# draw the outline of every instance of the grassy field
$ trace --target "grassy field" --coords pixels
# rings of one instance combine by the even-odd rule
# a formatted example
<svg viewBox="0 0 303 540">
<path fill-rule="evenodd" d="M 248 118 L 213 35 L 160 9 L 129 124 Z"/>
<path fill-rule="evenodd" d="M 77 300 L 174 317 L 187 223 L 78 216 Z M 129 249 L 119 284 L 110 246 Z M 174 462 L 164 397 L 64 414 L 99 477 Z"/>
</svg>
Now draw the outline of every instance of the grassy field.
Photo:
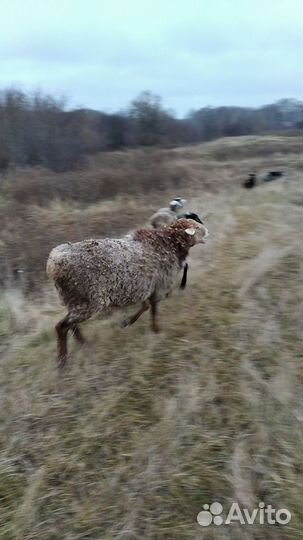
<svg viewBox="0 0 303 540">
<path fill-rule="evenodd" d="M 17 171 L 14 185 L 10 176 L 2 180 L 0 192 L 1 215 L 0 252 L 5 258 L 0 306 L 1 374 L 0 414 L 1 446 L 0 477 L 0 540 L 271 540 L 296 540 L 301 538 L 302 524 L 301 486 L 302 482 L 302 353 L 303 285 L 302 274 L 303 190 L 298 139 L 284 137 L 245 137 L 155 153 L 127 152 L 97 157 L 87 170 L 58 176 L 46 171 Z M 161 334 L 151 335 L 146 314 L 133 327 L 121 330 L 122 312 L 87 323 L 84 328 L 89 343 L 83 347 L 70 342 L 70 357 L 64 374 L 56 372 L 54 326 L 64 311 L 43 272 L 47 251 L 62 240 L 120 234 L 145 222 L 151 213 L 173 195 L 186 195 L 189 208 L 204 216 L 211 235 L 208 244 L 192 250 L 188 288 L 183 292 L 178 290 L 160 306 Z M 252 511 L 260 502 L 291 511 L 292 519 L 287 525 L 237 524 L 201 527 L 196 518 L 205 503 L 221 502 L 225 515 L 233 501 Z M 280 168 L 286 171 L 286 178 L 245 191 L 240 185 L 248 172 L 262 172 Z M 9 268 L 22 267 L 25 281 L 17 286 L 9 276 Z M 104 191 L 108 172 L 115 182 Z M 27 299 L 24 291 L 32 291 Z"/>
</svg>

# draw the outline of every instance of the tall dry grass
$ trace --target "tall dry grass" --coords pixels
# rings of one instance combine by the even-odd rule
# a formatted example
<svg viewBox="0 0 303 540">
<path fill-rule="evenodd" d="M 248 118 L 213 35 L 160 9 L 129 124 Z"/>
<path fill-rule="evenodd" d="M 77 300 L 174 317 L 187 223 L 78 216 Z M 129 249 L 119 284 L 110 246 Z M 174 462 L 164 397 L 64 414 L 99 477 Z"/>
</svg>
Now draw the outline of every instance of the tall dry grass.
<svg viewBox="0 0 303 540">
<path fill-rule="evenodd" d="M 216 165 L 213 156 L 203 161 L 196 147 L 197 157 L 178 156 L 191 181 L 184 190 L 191 198 L 188 206 L 201 214 L 208 213 L 207 224 L 211 233 L 209 245 L 195 248 L 190 261 L 189 285 L 184 294 L 178 291 L 160 306 L 162 332 L 156 337 L 149 332 L 147 314 L 126 331 L 119 328 L 122 313 L 88 323 L 84 329 L 89 342 L 83 349 L 71 342 L 71 356 L 65 373 L 59 376 L 56 370 L 53 325 L 63 312 L 54 292 L 41 279 L 39 296 L 29 302 L 19 289 L 9 287 L 0 302 L 1 370 L 2 390 L 0 397 L 1 433 L 0 494 L 0 540 L 117 540 L 298 540 L 301 535 L 302 426 L 303 412 L 300 398 L 302 386 L 302 219 L 303 191 L 296 155 L 269 154 L 270 158 L 240 157 Z M 145 220 L 145 209 L 150 210 L 162 197 L 156 192 L 134 198 L 142 205 L 135 206 L 132 198 L 122 195 L 79 208 L 72 202 L 51 201 L 49 205 L 31 206 L 31 216 L 38 212 L 44 231 L 70 227 L 69 232 L 82 220 L 91 227 L 96 215 L 112 217 L 111 230 L 122 231 L 120 216 L 128 215 L 125 208 L 131 208 L 135 221 L 124 220 L 124 229 Z M 203 504 L 220 501 L 227 511 L 233 500 L 251 510 L 261 502 L 292 511 L 292 521 L 286 526 L 236 524 L 201 528 L 195 519 Z M 245 191 L 240 186 L 240 179 L 253 165 L 265 168 L 284 167 L 288 173 L 286 179 Z M 203 189 L 205 169 L 216 187 Z M 199 177 L 201 160 L 205 166 Z M 173 193 L 168 186 L 164 196 Z"/>
<path fill-rule="evenodd" d="M 272 168 L 280 168 L 291 172 L 299 169 L 298 156 L 299 143 L 297 137 L 248 137 L 225 139 L 206 144 L 169 150 L 152 149 L 105 153 L 93 158 L 87 168 L 67 173 L 57 174 L 40 168 L 15 170 L 0 178 L 0 284 L 11 284 L 16 270 L 23 270 L 23 282 L 27 290 L 39 289 L 45 281 L 45 259 L 53 246 L 66 241 L 76 241 L 83 238 L 120 235 L 132 228 L 145 223 L 150 215 L 172 197 L 180 194 L 192 197 L 213 193 L 219 193 L 226 188 L 232 191 L 239 188 L 249 172 L 254 171 L 261 174 Z M 202 213 L 208 213 L 205 204 Z"/>
</svg>

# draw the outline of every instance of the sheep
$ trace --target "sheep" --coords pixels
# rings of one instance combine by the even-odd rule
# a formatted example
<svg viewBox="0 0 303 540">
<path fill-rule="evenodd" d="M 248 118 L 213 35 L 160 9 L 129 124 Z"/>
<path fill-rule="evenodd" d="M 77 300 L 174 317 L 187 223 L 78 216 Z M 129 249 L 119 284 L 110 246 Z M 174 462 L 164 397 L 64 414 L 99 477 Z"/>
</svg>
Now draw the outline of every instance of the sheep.
<svg viewBox="0 0 303 540">
<path fill-rule="evenodd" d="M 170 208 L 162 208 L 157 211 L 150 219 L 151 224 L 155 228 L 160 228 L 164 226 L 170 225 L 180 218 L 191 219 L 203 225 L 203 222 L 197 214 L 192 212 L 186 212 L 182 214 L 177 213 L 178 208 L 182 208 L 187 201 L 184 199 L 178 198 L 174 198 L 170 204 Z M 176 206 L 176 202 L 178 205 L 180 206 Z M 172 211 L 171 208 L 175 208 Z"/>
<path fill-rule="evenodd" d="M 284 172 L 282 171 L 278 171 L 274 170 L 260 176 L 259 177 L 259 182 L 266 183 L 275 180 L 284 176 Z M 250 173 L 248 177 L 244 182 L 243 185 L 246 189 L 250 189 L 254 188 L 257 184 L 258 180 L 257 175 L 256 173 Z"/>
<path fill-rule="evenodd" d="M 178 217 L 177 213 L 179 209 L 183 208 L 187 201 L 184 199 L 176 197 L 169 203 L 169 207 L 160 209 L 154 214 L 150 217 L 150 222 L 153 228 L 159 228 L 170 225 L 175 222 Z"/>
<path fill-rule="evenodd" d="M 151 327 L 154 332 L 158 332 L 157 311 L 158 302 L 170 294 L 177 276 L 192 246 L 205 242 L 209 234 L 206 227 L 192 220 L 181 219 L 168 227 L 154 230 L 148 229 L 139 229 L 121 239 L 93 239 L 59 245 L 51 251 L 47 263 L 47 275 L 53 282 L 68 312 L 66 316 L 56 324 L 58 363 L 59 367 L 65 366 L 67 355 L 67 335 L 70 329 L 81 344 L 85 341 L 78 325 L 98 313 L 109 313 L 114 309 L 142 302 L 141 308 L 134 314 L 123 321 L 123 326 L 130 326 L 146 311 L 151 308 Z"/>
<path fill-rule="evenodd" d="M 150 224 L 155 228 L 159 228 L 171 225 L 173 223 L 180 218 L 192 219 L 202 224 L 204 224 L 197 215 L 197 214 L 189 212 L 180 215 L 176 212 L 185 205 L 187 201 L 184 199 L 177 197 L 170 202 L 169 208 L 162 208 L 157 211 L 150 219 Z M 181 289 L 184 290 L 186 286 L 187 281 L 188 263 L 184 260 L 183 274 L 180 286 Z"/>
<path fill-rule="evenodd" d="M 204 223 L 199 217 L 196 213 L 191 212 L 187 212 L 178 216 L 178 219 L 184 218 L 187 219 L 191 219 L 203 225 L 204 225 Z M 183 265 L 183 274 L 182 279 L 180 285 L 180 287 L 183 291 L 186 287 L 187 281 L 187 275 L 189 266 L 187 262 L 185 261 Z"/>
<path fill-rule="evenodd" d="M 191 219 L 203 225 L 203 222 L 196 213 L 188 212 L 181 214 L 174 213 L 170 216 L 171 212 L 167 209 L 163 208 L 158 211 L 153 217 L 152 215 L 151 221 L 153 224 L 154 228 L 159 228 L 167 225 L 166 221 L 172 220 L 168 223 L 170 224 L 180 218 Z M 185 288 L 187 283 L 188 263 L 184 260 L 183 269 L 183 274 L 181 282 L 180 287 L 183 291 Z M 181 199 L 184 205 L 186 201 L 183 199 Z M 180 199 L 174 199 L 175 201 Z"/>
</svg>

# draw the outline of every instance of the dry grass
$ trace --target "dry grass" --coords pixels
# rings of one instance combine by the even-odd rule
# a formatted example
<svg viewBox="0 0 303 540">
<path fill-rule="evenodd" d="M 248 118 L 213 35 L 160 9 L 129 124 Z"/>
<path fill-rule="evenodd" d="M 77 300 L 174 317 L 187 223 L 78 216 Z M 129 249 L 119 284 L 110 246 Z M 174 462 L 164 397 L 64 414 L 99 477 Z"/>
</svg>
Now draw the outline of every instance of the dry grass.
<svg viewBox="0 0 303 540">
<path fill-rule="evenodd" d="M 87 169 L 58 174 L 38 168 L 12 171 L 0 179 L 0 284 L 11 284 L 11 276 L 14 269 L 24 270 L 23 281 L 27 290 L 39 289 L 45 280 L 45 260 L 52 247 L 67 240 L 74 241 L 85 238 L 119 235 L 134 227 L 145 223 L 147 218 L 170 198 L 180 193 L 194 199 L 207 198 L 207 193 L 220 193 L 227 187 L 231 194 L 237 191 L 249 172 L 254 171 L 262 173 L 276 167 L 285 170 L 289 178 L 300 168 L 298 158 L 299 146 L 298 137 L 273 137 L 263 136 L 225 139 L 205 144 L 169 150 L 137 150 L 104 154 L 94 157 Z M 207 214 L 210 208 L 202 201 L 202 213 Z"/>
<path fill-rule="evenodd" d="M 211 234 L 211 242 L 193 251 L 188 289 L 182 293 L 178 291 L 160 307 L 162 331 L 158 337 L 149 333 L 147 315 L 126 331 L 119 329 L 122 313 L 88 323 L 84 330 L 90 342 L 83 349 L 71 343 L 71 358 L 66 372 L 59 377 L 55 367 L 55 342 L 52 328 L 62 311 L 55 295 L 45 284 L 35 302 L 27 302 L 19 291 L 7 290 L 0 302 L 1 369 L 2 391 L 0 397 L 1 435 L 0 490 L 0 540 L 265 540 L 295 540 L 300 538 L 302 518 L 299 494 L 302 475 L 302 405 L 300 401 L 302 344 L 300 322 L 302 318 L 302 214 L 303 192 L 295 156 L 271 155 L 269 168 L 287 166 L 288 179 L 259 187 L 249 193 L 239 188 L 239 179 L 254 162 L 265 168 L 267 160 L 246 157 L 215 166 L 214 158 L 204 160 L 204 167 L 219 193 L 198 189 L 200 154 L 188 158 L 179 151 L 192 184 L 186 189 L 193 195 L 188 207 L 209 215 L 207 221 Z M 292 511 L 292 519 L 288 526 L 235 525 L 201 528 L 195 520 L 203 504 L 219 500 L 227 510 L 233 500 L 251 509 L 261 502 Z M 84 218 L 72 203 L 52 202 L 49 206 L 32 208 L 40 217 L 37 222 L 72 228 L 81 219 L 90 225 L 98 212 L 108 217 L 112 208 L 128 208 L 139 222 L 144 220 L 144 209 L 152 207 L 150 197 L 137 197 L 143 203 L 137 212 L 130 197 L 113 200 L 109 209 L 102 203 L 83 207 Z M 152 202 L 162 198 L 154 192 Z M 135 223 L 126 219 L 123 226 Z"/>
</svg>

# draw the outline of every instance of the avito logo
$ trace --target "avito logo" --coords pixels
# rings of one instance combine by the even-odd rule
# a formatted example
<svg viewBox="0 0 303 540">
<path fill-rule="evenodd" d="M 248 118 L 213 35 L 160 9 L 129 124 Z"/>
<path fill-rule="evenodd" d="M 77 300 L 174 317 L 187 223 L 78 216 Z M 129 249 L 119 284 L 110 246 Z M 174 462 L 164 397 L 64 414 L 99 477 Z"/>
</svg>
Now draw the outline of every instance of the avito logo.
<svg viewBox="0 0 303 540">
<path fill-rule="evenodd" d="M 218 502 L 213 502 L 212 504 L 203 504 L 203 510 L 198 514 L 197 519 L 199 525 L 206 527 L 212 524 L 219 526 L 223 524 L 228 525 L 234 522 L 237 522 L 244 525 L 252 525 L 256 523 L 263 525 L 264 523 L 275 525 L 273 524 L 286 525 L 291 521 L 291 514 L 289 510 L 284 508 L 277 510 L 270 505 L 265 506 L 265 502 L 260 502 L 257 508 L 250 510 L 246 508 L 241 508 L 239 504 L 235 502 L 232 503 L 227 513 L 227 517 L 225 519 L 222 515 L 224 510 L 222 504 Z"/>
</svg>

